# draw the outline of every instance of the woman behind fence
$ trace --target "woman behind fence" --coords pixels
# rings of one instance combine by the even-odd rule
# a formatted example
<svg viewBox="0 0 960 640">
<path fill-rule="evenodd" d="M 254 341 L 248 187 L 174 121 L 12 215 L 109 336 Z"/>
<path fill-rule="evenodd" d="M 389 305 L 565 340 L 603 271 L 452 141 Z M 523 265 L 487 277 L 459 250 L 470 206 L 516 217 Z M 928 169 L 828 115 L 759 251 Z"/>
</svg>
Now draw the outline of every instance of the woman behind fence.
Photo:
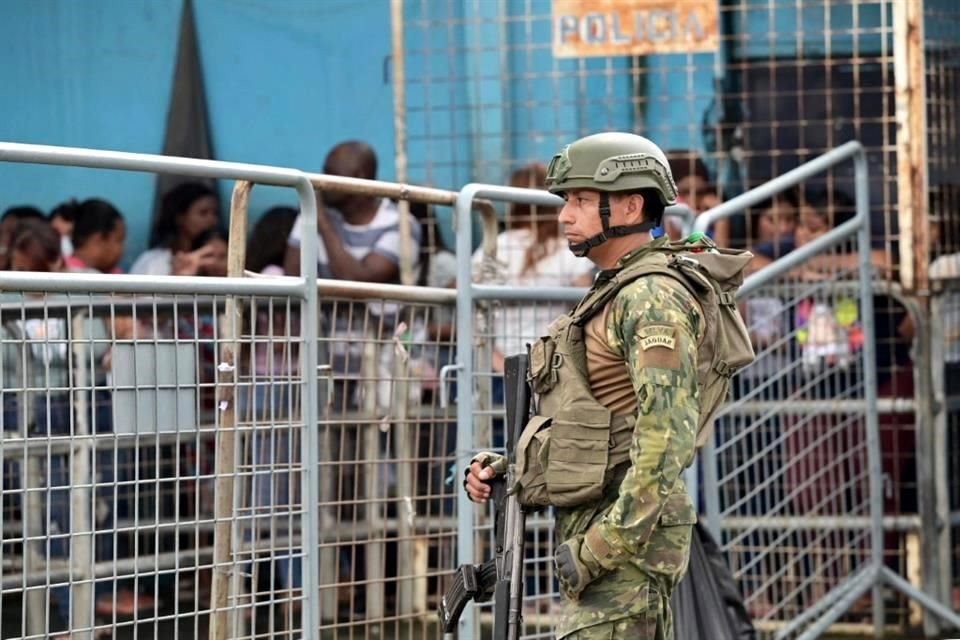
<svg viewBox="0 0 960 640">
<path fill-rule="evenodd" d="M 555 209 L 524 204 L 511 205 L 507 218 L 507 230 L 498 236 L 496 246 L 496 261 L 491 261 L 480 248 L 473 256 L 474 278 L 480 281 L 524 287 L 555 287 L 590 286 L 594 266 L 586 259 L 572 256 L 560 231 Z M 543 304 L 539 305 L 505 306 L 494 315 L 494 336 L 493 371 L 502 373 L 505 355 L 525 352 L 525 343 L 535 340 L 538 336 L 531 334 L 545 326 L 559 314 L 563 313 L 569 305 Z M 546 167 L 538 162 L 516 169 L 510 176 L 509 186 L 536 189 L 545 189 Z"/>
<path fill-rule="evenodd" d="M 188 182 L 173 188 L 163 196 L 160 213 L 151 234 L 151 248 L 137 258 L 131 268 L 130 273 L 152 275 L 197 275 L 211 260 L 210 251 L 204 247 L 193 249 L 196 239 L 204 232 L 217 227 L 220 221 L 219 204 L 216 194 L 211 188 L 202 183 Z"/>
</svg>

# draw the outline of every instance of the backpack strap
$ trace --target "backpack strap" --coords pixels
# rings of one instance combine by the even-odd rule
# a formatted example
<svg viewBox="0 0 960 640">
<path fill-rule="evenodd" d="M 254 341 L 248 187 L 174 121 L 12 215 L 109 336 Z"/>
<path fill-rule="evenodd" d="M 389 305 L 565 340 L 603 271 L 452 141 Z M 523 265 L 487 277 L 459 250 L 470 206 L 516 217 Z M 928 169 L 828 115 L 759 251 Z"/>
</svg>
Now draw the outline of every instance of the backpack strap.
<svg viewBox="0 0 960 640">
<path fill-rule="evenodd" d="M 624 287 L 642 276 L 655 273 L 661 273 L 670 274 L 667 267 L 668 259 L 662 251 L 644 257 L 637 262 L 626 266 L 610 275 L 601 273 L 596 283 L 570 314 L 572 323 L 581 326 L 606 306 L 620 291 Z M 650 257 L 657 256 L 656 264 Z"/>
<path fill-rule="evenodd" d="M 594 315 L 602 310 L 625 286 L 646 275 L 663 275 L 678 281 L 698 302 L 702 308 L 712 296 L 720 303 L 735 306 L 734 294 L 720 291 L 714 282 L 702 270 L 696 259 L 677 252 L 662 250 L 625 267 L 605 279 L 600 279 L 570 314 L 572 323 L 582 327 Z"/>
</svg>

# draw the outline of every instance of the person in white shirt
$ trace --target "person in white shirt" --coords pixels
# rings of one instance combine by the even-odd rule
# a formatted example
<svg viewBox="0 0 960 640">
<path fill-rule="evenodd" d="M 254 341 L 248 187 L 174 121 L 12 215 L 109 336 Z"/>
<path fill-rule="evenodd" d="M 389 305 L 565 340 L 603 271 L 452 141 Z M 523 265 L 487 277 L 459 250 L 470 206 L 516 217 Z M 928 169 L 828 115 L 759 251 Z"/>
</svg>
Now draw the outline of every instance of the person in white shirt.
<svg viewBox="0 0 960 640">
<path fill-rule="evenodd" d="M 422 226 L 409 213 L 410 245 L 403 248 L 400 238 L 400 212 L 393 202 L 385 198 L 327 190 L 317 194 L 318 274 L 320 278 L 379 283 L 398 283 L 400 279 L 400 260 L 402 251 L 408 251 L 416 273 Z M 321 319 L 330 331 L 324 330 L 324 348 L 328 350 L 333 373 L 333 406 L 338 410 L 359 407 L 359 377 L 363 368 L 364 346 L 372 340 L 385 342 L 378 357 L 378 370 L 383 372 L 383 362 L 393 357 L 394 349 L 389 339 L 398 321 L 399 306 L 393 303 L 370 301 L 366 305 L 341 303 L 321 306 Z M 372 180 L 377 178 L 377 158 L 371 146 L 361 141 L 347 141 L 338 144 L 326 155 L 323 168 L 324 174 Z M 289 275 L 300 275 L 303 215 L 301 211 L 289 237 L 283 271 Z M 339 460 L 359 459 L 360 452 L 354 431 L 348 429 L 340 441 Z M 358 570 L 351 562 L 356 552 L 345 548 L 341 550 L 342 572 L 355 577 Z M 342 477 L 343 487 L 354 486 L 353 470 L 344 468 Z M 341 494 L 340 500 L 350 500 Z"/>
<path fill-rule="evenodd" d="M 317 229 L 318 233 L 318 274 L 320 278 L 379 283 L 400 283 L 400 257 L 403 250 L 409 251 L 416 271 L 420 247 L 421 224 L 409 213 L 410 242 L 408 247 L 402 248 L 400 238 L 400 212 L 393 202 L 385 198 L 327 190 L 318 195 Z M 364 341 L 372 337 L 365 334 L 373 329 L 380 333 L 379 338 L 389 336 L 397 322 L 399 305 L 392 303 L 370 301 L 366 306 L 366 312 L 378 318 L 372 322 L 365 321 L 365 314 L 356 303 L 349 310 L 345 304 L 321 310 L 330 330 L 329 347 L 334 373 L 355 375 L 359 374 Z M 378 160 L 370 145 L 360 141 L 346 141 L 334 146 L 325 159 L 323 170 L 325 174 L 371 180 L 376 178 Z M 283 270 L 289 275 L 299 275 L 303 217 L 301 212 L 289 237 Z M 352 406 L 357 400 L 351 385 L 345 385 L 343 400 Z M 339 380 L 336 395 L 341 388 Z"/>
<path fill-rule="evenodd" d="M 473 256 L 475 280 L 482 280 L 489 284 L 508 284 L 519 287 L 585 287 L 591 284 L 594 266 L 587 258 L 576 257 L 568 250 L 568 244 L 561 234 L 555 209 L 516 204 L 511 206 L 507 218 L 508 229 L 498 236 L 496 247 L 496 261 L 492 264 L 484 257 L 482 247 Z M 496 372 L 502 372 L 504 356 L 525 352 L 525 344 L 536 340 L 554 318 L 568 310 L 569 304 L 504 305 L 494 315 L 494 342 L 493 367 Z M 545 184 L 546 169 L 542 164 L 536 163 L 519 168 L 511 174 L 509 186 L 542 189 Z"/>
<path fill-rule="evenodd" d="M 151 235 L 152 247 L 139 256 L 130 269 L 130 273 L 150 275 L 197 275 L 215 262 L 216 258 L 209 247 L 192 248 L 197 238 L 205 232 L 218 226 L 220 220 L 218 199 L 214 191 L 203 183 L 187 182 L 174 188 L 164 195 L 161 205 L 161 211 Z"/>
<path fill-rule="evenodd" d="M 352 194 L 326 190 L 318 200 L 317 228 L 320 242 L 318 260 L 319 277 L 354 281 L 392 283 L 399 282 L 401 245 L 400 240 L 400 214 L 395 204 L 390 200 L 374 196 Z M 348 141 L 336 145 L 325 158 L 323 172 L 330 175 L 376 180 L 377 162 L 375 152 L 368 144 L 358 141 Z M 302 213 L 289 238 L 284 270 L 289 275 L 299 275 Z M 409 250 L 416 266 L 420 243 L 420 225 L 411 214 L 408 218 L 411 235 Z"/>
</svg>

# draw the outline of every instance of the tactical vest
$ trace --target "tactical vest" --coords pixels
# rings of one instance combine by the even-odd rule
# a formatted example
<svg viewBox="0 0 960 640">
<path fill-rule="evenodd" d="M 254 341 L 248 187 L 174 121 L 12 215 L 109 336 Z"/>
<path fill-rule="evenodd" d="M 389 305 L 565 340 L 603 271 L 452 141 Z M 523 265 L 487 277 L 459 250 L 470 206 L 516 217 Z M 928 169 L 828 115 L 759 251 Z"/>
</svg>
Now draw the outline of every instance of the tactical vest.
<svg viewBox="0 0 960 640">
<path fill-rule="evenodd" d="M 620 477 L 629 462 L 629 452 L 637 415 L 615 416 L 592 395 L 587 367 L 584 327 L 589 319 L 607 306 L 626 285 L 645 275 L 661 275 L 678 280 L 699 304 L 704 328 L 698 342 L 698 379 L 700 408 L 697 447 L 701 447 L 712 432 L 713 417 L 726 398 L 733 374 L 755 358 L 746 327 L 736 307 L 735 294 L 743 280 L 743 271 L 752 256 L 747 252 L 719 249 L 707 239 L 653 245 L 612 273 L 606 272 L 573 310 L 552 322 L 546 335 L 531 346 L 528 379 L 537 397 L 537 411 L 524 428 L 517 445 L 517 493 L 519 502 L 527 507 L 542 506 L 572 507 L 599 499 L 614 477 Z"/>
</svg>

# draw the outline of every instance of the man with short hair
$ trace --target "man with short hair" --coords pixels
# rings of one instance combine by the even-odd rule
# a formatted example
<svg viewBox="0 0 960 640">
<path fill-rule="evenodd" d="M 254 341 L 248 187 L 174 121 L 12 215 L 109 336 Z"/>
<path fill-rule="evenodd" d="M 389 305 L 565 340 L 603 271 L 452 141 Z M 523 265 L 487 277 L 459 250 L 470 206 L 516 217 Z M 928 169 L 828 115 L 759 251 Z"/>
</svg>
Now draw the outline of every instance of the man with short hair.
<svg viewBox="0 0 960 640">
<path fill-rule="evenodd" d="M 665 207 L 676 202 L 677 192 L 665 154 L 652 142 L 638 135 L 610 132 L 585 137 L 565 147 L 550 163 L 546 187 L 566 200 L 558 216 L 573 254 L 586 256 L 601 269 L 592 288 L 574 310 L 551 323 L 547 335 L 531 346 L 528 379 L 537 397 L 535 416 L 528 422 L 516 450 L 517 499 L 525 508 L 555 506 L 556 568 L 564 604 L 556 629 L 558 639 L 603 639 L 662 640 L 674 637 L 669 597 L 687 568 L 693 526 L 698 518 L 681 475 L 694 458 L 699 429 L 719 403 L 703 371 L 718 303 L 704 306 L 672 259 L 682 252 L 658 232 Z M 504 459 L 485 451 L 475 457 L 465 473 L 464 486 L 472 501 L 483 502 L 490 496 L 489 482 L 506 468 Z M 707 251 L 723 261 L 708 239 L 689 244 L 692 251 Z M 683 254 L 685 269 L 692 262 Z"/>
<path fill-rule="evenodd" d="M 318 255 L 318 277 L 323 278 L 378 283 L 400 283 L 400 210 L 390 199 L 326 189 L 318 197 L 317 229 L 319 238 Z M 328 315 L 331 328 L 329 347 L 334 373 L 356 377 L 360 374 L 363 344 L 372 337 L 364 333 L 372 326 L 381 328 L 381 340 L 396 325 L 399 306 L 394 303 L 370 301 L 366 306 L 367 311 L 382 320 L 370 323 L 365 320 L 365 314 L 356 309 L 362 305 L 355 303 L 353 311 L 345 307 L 322 309 Z M 324 174 L 373 180 L 377 173 L 377 158 L 369 144 L 359 141 L 345 141 L 333 147 L 324 161 Z M 299 275 L 302 218 L 298 217 L 290 234 L 284 268 L 288 275 Z M 358 406 L 357 386 L 349 380 L 337 380 L 335 387 L 335 403 L 339 406 Z M 408 215 L 410 234 L 409 250 L 416 266 L 420 245 L 421 225 L 412 215 Z"/>
<path fill-rule="evenodd" d="M 329 190 L 323 192 L 318 200 L 317 228 L 319 237 L 318 277 L 368 282 L 398 283 L 400 274 L 400 212 L 394 203 L 386 198 Z M 328 154 L 324 163 L 323 172 L 330 175 L 375 180 L 377 172 L 377 159 L 374 151 L 368 144 L 360 141 L 347 141 L 336 145 Z M 284 268 L 287 275 L 298 275 L 300 269 L 301 221 L 299 217 L 291 232 Z M 416 265 L 420 244 L 420 225 L 413 216 L 408 216 L 411 240 L 409 249 Z"/>
</svg>

